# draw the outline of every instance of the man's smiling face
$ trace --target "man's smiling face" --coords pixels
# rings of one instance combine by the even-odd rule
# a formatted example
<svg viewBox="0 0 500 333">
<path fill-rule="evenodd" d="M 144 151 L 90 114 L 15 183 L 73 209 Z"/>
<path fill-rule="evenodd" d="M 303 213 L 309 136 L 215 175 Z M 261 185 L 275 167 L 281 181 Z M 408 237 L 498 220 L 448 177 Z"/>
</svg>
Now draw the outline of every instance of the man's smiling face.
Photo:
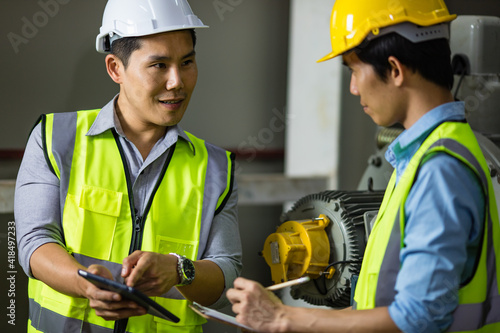
<svg viewBox="0 0 500 333">
<path fill-rule="evenodd" d="M 147 127 L 158 127 L 173 126 L 180 122 L 186 110 L 195 87 L 198 73 L 192 36 L 188 30 L 181 30 L 142 37 L 140 41 L 141 45 L 139 49 L 132 52 L 126 68 L 121 67 L 120 95 L 118 101 L 119 110 L 129 118 L 142 123 Z"/>
</svg>

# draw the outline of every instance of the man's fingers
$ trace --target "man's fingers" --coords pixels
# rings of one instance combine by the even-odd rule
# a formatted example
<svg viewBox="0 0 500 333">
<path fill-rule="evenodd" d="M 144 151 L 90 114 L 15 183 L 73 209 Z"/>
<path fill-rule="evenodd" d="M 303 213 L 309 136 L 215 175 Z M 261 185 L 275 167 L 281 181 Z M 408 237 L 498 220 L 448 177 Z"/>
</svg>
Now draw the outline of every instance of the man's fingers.
<svg viewBox="0 0 500 333">
<path fill-rule="evenodd" d="M 98 287 L 87 281 L 86 290 L 86 296 L 89 300 L 90 307 L 94 309 L 97 315 L 106 320 L 117 320 L 134 316 L 144 315 L 147 310 L 130 300 L 124 298 L 118 293 L 98 288 Z M 137 264 L 145 252 L 137 251 L 128 256 L 124 261 L 124 271 L 130 270 L 134 272 L 129 280 L 134 282 L 134 274 L 137 280 L 143 273 L 142 271 L 146 269 Z M 91 265 L 86 269 L 91 273 L 111 279 L 114 279 L 111 273 L 106 267 L 99 265 Z"/>
<path fill-rule="evenodd" d="M 93 299 L 95 300 L 90 300 L 89 305 L 93 308 L 97 310 L 98 309 L 101 311 L 115 311 L 128 309 L 131 310 L 136 310 L 141 308 L 138 304 L 134 302 L 129 300 L 117 301 L 111 301 L 97 300 Z"/>
<path fill-rule="evenodd" d="M 117 302 L 122 300 L 122 296 L 118 293 L 100 289 L 96 287 L 97 288 L 94 288 L 88 292 L 89 299 L 98 301 L 111 302 Z"/>
<path fill-rule="evenodd" d="M 141 307 L 136 307 L 138 308 L 122 308 L 114 310 L 102 309 L 98 308 L 97 310 L 96 308 L 96 314 L 106 320 L 117 320 L 134 316 L 138 316 L 146 314 L 146 309 L 145 309 Z"/>
<path fill-rule="evenodd" d="M 136 287 L 137 280 L 138 282 L 149 267 L 146 265 L 138 265 L 134 267 L 134 268 L 127 278 L 125 279 L 127 286 L 134 287 Z"/>
<path fill-rule="evenodd" d="M 135 287 L 136 284 L 151 266 L 152 260 L 152 253 L 148 252 L 136 251 L 131 254 L 123 260 L 122 271 L 122 275 L 125 279 L 127 286 Z"/>
<path fill-rule="evenodd" d="M 244 290 L 246 289 L 250 291 L 255 290 L 256 290 L 262 287 L 263 288 L 259 283 L 251 280 L 240 277 L 236 278 L 238 279 L 235 279 L 233 284 L 236 289 Z"/>
<path fill-rule="evenodd" d="M 146 273 L 147 271 L 152 269 L 157 262 L 155 260 L 155 254 L 148 252 L 141 252 L 141 255 L 131 270 L 128 276 L 125 280 L 127 285 L 132 287 L 136 287 L 136 285 Z M 153 279 L 158 278 L 150 274 L 149 273 L 148 278 Z"/>
<path fill-rule="evenodd" d="M 121 295 L 115 293 L 103 291 L 98 291 L 100 292 L 95 293 L 96 298 L 90 298 L 89 304 L 91 308 L 95 310 L 97 315 L 100 316 L 106 320 L 116 320 L 133 316 L 137 316 L 142 315 L 146 313 L 146 309 L 140 306 L 136 303 L 132 301 L 125 299 L 116 302 L 115 296 L 118 296 L 121 300 Z"/>
<path fill-rule="evenodd" d="M 88 267 L 87 270 L 89 272 L 96 275 L 102 276 L 109 279 L 114 279 L 113 276 L 109 270 L 105 267 L 101 265 L 93 264 Z"/>
<path fill-rule="evenodd" d="M 127 277 L 131 274 L 132 270 L 142 256 L 143 256 L 144 252 L 137 250 L 125 258 L 124 259 L 122 263 L 122 271 L 121 273 L 122 277 Z"/>
</svg>

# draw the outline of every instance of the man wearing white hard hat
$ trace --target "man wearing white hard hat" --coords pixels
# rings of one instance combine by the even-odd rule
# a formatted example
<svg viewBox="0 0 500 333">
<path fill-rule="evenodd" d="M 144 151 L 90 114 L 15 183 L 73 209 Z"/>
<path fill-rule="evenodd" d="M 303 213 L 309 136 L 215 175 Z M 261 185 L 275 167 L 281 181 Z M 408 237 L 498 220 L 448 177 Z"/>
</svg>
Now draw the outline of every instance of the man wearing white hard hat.
<svg viewBox="0 0 500 333">
<path fill-rule="evenodd" d="M 416 333 L 443 332 L 500 332 L 500 296 L 499 292 L 500 252 L 500 228 L 494 192 L 488 166 L 477 141 L 465 118 L 464 103 L 455 101 L 451 92 L 453 81 L 449 43 L 449 24 L 456 16 L 450 14 L 443 0 L 336 0 L 332 10 L 331 27 L 332 52 L 320 60 L 321 62 L 341 55 L 345 65 L 351 70 L 350 92 L 359 97 L 364 111 L 379 126 L 402 125 L 406 130 L 389 145 L 385 156 L 394 169 L 364 253 L 362 266 L 354 294 L 353 307 L 345 310 L 309 309 L 287 306 L 257 283 L 239 277 L 227 293 L 238 321 L 260 332 L 407 332 Z"/>
<path fill-rule="evenodd" d="M 201 332 L 205 320 L 188 307 L 190 300 L 216 309 L 228 305 L 225 292 L 241 272 L 241 247 L 237 219 L 237 191 L 234 179 L 234 155 L 185 131 L 178 125 L 186 111 L 197 80 L 195 28 L 207 28 L 192 11 L 186 0 L 109 0 L 104 11 L 102 26 L 96 40 L 96 50 L 106 54 L 105 61 L 108 74 L 120 87 L 119 93 L 101 109 L 43 115 L 31 133 L 17 180 L 15 212 L 21 265 L 29 276 L 29 332 Z M 78 274 L 79 269 L 124 283 L 151 297 L 178 318 L 177 322 L 151 315 L 142 307 L 117 293 L 98 288 Z"/>
</svg>

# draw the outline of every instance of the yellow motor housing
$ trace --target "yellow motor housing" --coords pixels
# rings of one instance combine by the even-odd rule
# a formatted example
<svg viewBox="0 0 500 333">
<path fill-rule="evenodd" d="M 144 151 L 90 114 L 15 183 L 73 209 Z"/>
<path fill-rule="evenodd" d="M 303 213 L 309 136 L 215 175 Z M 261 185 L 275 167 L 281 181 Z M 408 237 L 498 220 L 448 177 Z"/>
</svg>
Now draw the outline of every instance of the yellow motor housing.
<svg viewBox="0 0 500 333">
<path fill-rule="evenodd" d="M 321 214 L 318 218 L 308 220 L 288 221 L 279 226 L 276 232 L 268 236 L 265 242 L 262 254 L 271 269 L 272 279 L 274 283 L 279 283 L 298 278 L 305 275 L 309 276 L 313 279 L 318 278 L 325 270 L 329 263 L 330 253 L 330 243 L 325 228 L 330 223 L 330 219 L 325 215 Z M 334 271 L 333 266 L 328 272 L 328 279 L 333 276 Z"/>
</svg>

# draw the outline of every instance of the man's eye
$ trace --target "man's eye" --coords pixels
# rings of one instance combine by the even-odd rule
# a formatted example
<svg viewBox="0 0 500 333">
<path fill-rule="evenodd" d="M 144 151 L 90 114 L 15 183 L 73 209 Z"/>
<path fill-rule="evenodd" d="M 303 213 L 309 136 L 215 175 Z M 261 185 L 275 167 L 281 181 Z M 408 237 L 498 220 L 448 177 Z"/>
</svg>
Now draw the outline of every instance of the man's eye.
<svg viewBox="0 0 500 333">
<path fill-rule="evenodd" d="M 154 64 L 153 67 L 159 68 L 163 69 L 167 67 L 166 66 L 164 63 L 156 63 L 158 64 Z"/>
<path fill-rule="evenodd" d="M 183 66 L 187 66 L 193 63 L 193 60 L 187 60 L 182 63 Z"/>
</svg>

